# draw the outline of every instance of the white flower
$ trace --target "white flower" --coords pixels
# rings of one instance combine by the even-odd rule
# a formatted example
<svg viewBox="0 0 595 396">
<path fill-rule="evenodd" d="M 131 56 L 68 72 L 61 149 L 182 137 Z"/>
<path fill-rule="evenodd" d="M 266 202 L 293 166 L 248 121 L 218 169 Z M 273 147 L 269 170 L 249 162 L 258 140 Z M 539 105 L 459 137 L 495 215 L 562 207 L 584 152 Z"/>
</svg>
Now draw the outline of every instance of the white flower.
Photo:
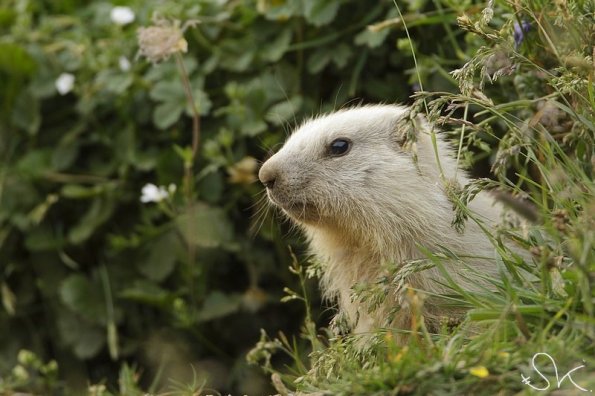
<svg viewBox="0 0 595 396">
<path fill-rule="evenodd" d="M 155 202 L 159 202 L 168 197 L 170 195 L 163 185 L 158 187 L 154 184 L 148 183 L 142 189 L 141 194 L 140 201 L 144 203 Z"/>
<path fill-rule="evenodd" d="M 56 79 L 55 84 L 55 86 L 60 95 L 65 95 L 70 92 L 73 88 L 75 80 L 75 76 L 69 73 L 63 73 Z"/>
<path fill-rule="evenodd" d="M 128 59 L 128 58 L 124 56 L 120 56 L 119 60 L 118 61 L 120 70 L 124 72 L 129 71 L 131 67 L 131 63 Z"/>
<path fill-rule="evenodd" d="M 110 13 L 110 18 L 113 23 L 123 26 L 132 22 L 135 20 L 135 15 L 131 8 L 124 6 L 115 6 Z"/>
</svg>

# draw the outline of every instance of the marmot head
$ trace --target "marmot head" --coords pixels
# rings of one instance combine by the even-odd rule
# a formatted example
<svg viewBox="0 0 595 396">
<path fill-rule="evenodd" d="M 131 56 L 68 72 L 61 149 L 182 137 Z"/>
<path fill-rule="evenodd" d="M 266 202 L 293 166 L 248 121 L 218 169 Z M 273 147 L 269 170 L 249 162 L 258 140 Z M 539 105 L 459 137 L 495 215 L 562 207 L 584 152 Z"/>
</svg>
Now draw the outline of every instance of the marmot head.
<svg viewBox="0 0 595 396">
<path fill-rule="evenodd" d="M 322 225 L 340 227 L 347 227 L 356 222 L 360 228 L 383 217 L 401 216 L 406 217 L 408 211 L 417 209 L 414 200 L 420 200 L 419 194 L 428 194 L 428 189 L 420 179 L 420 168 L 412 158 L 412 154 L 401 147 L 404 132 L 398 130 L 398 122 L 406 112 L 405 107 L 386 105 L 375 105 L 342 110 L 307 121 L 292 134 L 281 149 L 264 163 L 259 172 L 259 179 L 266 186 L 268 197 L 291 218 L 301 224 L 312 226 Z M 427 154 L 419 152 L 419 157 Z"/>
</svg>

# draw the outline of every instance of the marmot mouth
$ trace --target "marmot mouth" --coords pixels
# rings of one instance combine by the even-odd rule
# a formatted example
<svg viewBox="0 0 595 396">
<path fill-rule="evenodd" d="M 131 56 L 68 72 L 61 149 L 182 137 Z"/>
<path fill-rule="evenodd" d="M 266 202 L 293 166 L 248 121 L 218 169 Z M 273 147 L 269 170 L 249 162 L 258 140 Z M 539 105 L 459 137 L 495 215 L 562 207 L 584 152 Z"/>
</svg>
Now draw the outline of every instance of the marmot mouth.
<svg viewBox="0 0 595 396">
<path fill-rule="evenodd" d="M 322 218 L 318 209 L 314 204 L 302 201 L 298 201 L 294 200 L 283 201 L 269 192 L 269 197 L 272 202 L 277 206 L 282 209 L 285 213 L 295 220 L 307 222 L 318 221 Z"/>
</svg>

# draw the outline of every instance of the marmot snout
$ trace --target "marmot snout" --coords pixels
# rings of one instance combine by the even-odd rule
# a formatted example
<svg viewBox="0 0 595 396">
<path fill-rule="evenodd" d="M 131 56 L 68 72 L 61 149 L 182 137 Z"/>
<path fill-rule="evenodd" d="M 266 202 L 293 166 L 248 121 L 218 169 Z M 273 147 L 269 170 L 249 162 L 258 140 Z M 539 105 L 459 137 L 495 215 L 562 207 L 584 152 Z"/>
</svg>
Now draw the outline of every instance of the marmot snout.
<svg viewBox="0 0 595 396">
<path fill-rule="evenodd" d="M 486 275 L 496 274 L 495 253 L 491 242 L 475 222 L 468 221 L 464 233 L 458 233 L 451 225 L 454 213 L 443 187 L 441 170 L 445 179 L 456 179 L 462 186 L 468 182 L 465 174 L 456 168 L 456 161 L 443 140 L 438 135 L 438 165 L 428 125 L 422 122 L 417 134 L 417 159 L 400 145 L 402 133 L 397 125 L 407 110 L 401 106 L 377 105 L 343 110 L 307 121 L 292 134 L 279 152 L 266 161 L 259 172 L 259 178 L 266 187 L 269 199 L 305 231 L 313 255 L 322 263 L 324 273 L 321 282 L 326 297 L 336 301 L 340 312 L 345 314 L 355 332 L 364 332 L 380 326 L 407 326 L 411 314 L 406 300 L 398 293 L 387 297 L 384 305 L 372 312 L 363 303 L 352 299 L 352 289 L 357 283 L 372 283 L 381 275 L 385 264 L 400 265 L 410 260 L 425 258 L 419 246 L 432 250 L 446 248 L 466 259 L 466 264 Z M 444 278 L 435 267 L 412 275 L 408 280 L 411 287 L 431 293 L 446 292 Z M 486 227 L 493 227 L 499 218 L 501 210 L 487 193 L 480 193 L 468 207 L 479 215 Z M 462 264 L 445 263 L 451 277 L 467 290 L 476 290 L 485 287 L 482 282 L 470 281 Z M 433 304 L 426 309 L 425 316 L 431 320 L 448 313 L 448 309 Z M 388 315 L 399 305 L 397 316 Z"/>
</svg>

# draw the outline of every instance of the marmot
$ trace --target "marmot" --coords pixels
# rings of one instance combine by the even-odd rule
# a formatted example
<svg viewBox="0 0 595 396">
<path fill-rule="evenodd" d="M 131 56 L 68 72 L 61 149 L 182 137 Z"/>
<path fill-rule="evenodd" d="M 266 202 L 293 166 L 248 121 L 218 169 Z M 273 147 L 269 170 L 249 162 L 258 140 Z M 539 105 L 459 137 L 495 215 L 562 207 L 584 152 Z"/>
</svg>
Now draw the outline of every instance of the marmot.
<svg viewBox="0 0 595 396">
<path fill-rule="evenodd" d="M 400 122 L 407 113 L 407 108 L 395 105 L 373 105 L 346 109 L 308 120 L 293 132 L 282 148 L 265 162 L 259 172 L 259 179 L 265 185 L 269 199 L 306 233 L 311 251 L 322 266 L 321 286 L 326 297 L 335 301 L 354 333 L 365 333 L 377 327 L 390 326 L 409 329 L 412 308 L 402 293 L 387 296 L 379 308 L 371 311 L 367 305 L 353 298 L 353 287 L 359 283 L 375 283 L 387 264 L 400 265 L 412 260 L 426 258 L 419 245 L 434 252 L 445 248 L 465 258 L 465 265 L 458 262 L 444 263 L 450 277 L 465 290 L 479 290 L 486 285 L 463 276 L 471 267 L 488 279 L 497 275 L 495 247 L 476 221 L 467 221 L 463 233 L 453 229 L 453 204 L 447 197 L 443 180 L 455 179 L 462 186 L 469 181 L 463 171 L 457 170 L 456 159 L 441 136 L 437 134 L 437 157 L 427 121 L 421 120 L 416 134 L 416 157 L 403 147 L 404 137 Z M 431 268 L 411 275 L 406 281 L 410 287 L 430 294 L 447 292 L 446 280 L 438 268 Z M 501 208 L 488 193 L 480 192 L 467 207 L 483 220 L 483 226 L 493 228 L 499 220 Z M 439 305 L 426 303 L 423 313 L 427 320 L 436 322 L 442 315 L 449 315 L 449 310 Z"/>
</svg>

